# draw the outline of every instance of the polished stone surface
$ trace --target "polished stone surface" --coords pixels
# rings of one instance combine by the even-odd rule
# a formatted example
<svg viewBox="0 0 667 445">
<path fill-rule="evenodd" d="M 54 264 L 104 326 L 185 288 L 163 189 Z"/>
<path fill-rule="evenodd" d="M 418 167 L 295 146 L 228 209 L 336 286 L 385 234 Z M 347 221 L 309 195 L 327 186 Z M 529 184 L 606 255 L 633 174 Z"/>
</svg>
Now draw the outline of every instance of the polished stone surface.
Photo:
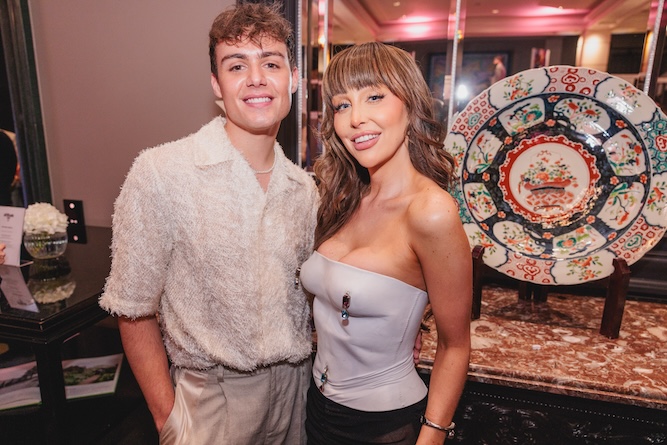
<svg viewBox="0 0 667 445">
<path fill-rule="evenodd" d="M 619 339 L 611 340 L 599 334 L 604 298 L 550 292 L 545 303 L 518 300 L 518 290 L 485 284 L 483 291 L 481 317 L 471 323 L 472 349 L 468 380 L 479 382 L 653 408 L 667 410 L 667 303 L 626 301 Z M 432 332 L 424 332 L 420 368 L 427 372 L 433 362 L 436 338 L 435 330 L 430 319 L 426 324 Z"/>
</svg>

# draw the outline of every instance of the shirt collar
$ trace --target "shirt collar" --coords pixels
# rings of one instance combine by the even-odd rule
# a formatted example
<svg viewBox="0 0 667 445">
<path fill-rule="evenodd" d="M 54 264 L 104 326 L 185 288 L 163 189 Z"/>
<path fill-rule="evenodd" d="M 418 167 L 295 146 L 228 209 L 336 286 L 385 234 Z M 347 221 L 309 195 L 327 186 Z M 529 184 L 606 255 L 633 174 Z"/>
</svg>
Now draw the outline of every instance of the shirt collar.
<svg viewBox="0 0 667 445">
<path fill-rule="evenodd" d="M 229 139 L 225 129 L 226 119 L 220 116 L 218 116 L 200 129 L 195 135 L 194 144 L 193 161 L 196 166 L 201 167 L 214 165 L 220 163 L 235 160 L 235 155 L 241 156 L 239 152 L 234 148 Z"/>
<path fill-rule="evenodd" d="M 225 129 L 226 119 L 220 115 L 202 127 L 200 131 L 195 134 L 195 140 L 193 156 L 193 161 L 197 167 L 201 167 L 210 166 L 226 162 L 242 159 L 242 155 L 231 143 Z M 278 157 L 276 167 L 281 166 L 281 170 L 285 172 L 287 178 L 302 184 L 302 179 L 287 163 L 293 162 L 285 156 L 281 146 L 276 141 L 275 146 Z"/>
</svg>

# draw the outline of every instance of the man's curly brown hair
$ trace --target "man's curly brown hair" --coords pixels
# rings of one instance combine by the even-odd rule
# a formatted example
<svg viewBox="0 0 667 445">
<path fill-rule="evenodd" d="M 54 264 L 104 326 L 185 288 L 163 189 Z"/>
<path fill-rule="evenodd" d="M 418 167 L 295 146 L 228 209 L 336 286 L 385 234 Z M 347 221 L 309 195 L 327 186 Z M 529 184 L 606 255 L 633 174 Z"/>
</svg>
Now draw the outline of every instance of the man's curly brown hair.
<svg viewBox="0 0 667 445">
<path fill-rule="evenodd" d="M 248 41 L 260 47 L 263 39 L 272 39 L 286 44 L 291 69 L 296 66 L 294 51 L 294 42 L 293 31 L 291 23 L 285 19 L 281 11 L 283 6 L 279 3 L 269 5 L 261 3 L 244 3 L 225 11 L 216 17 L 209 33 L 209 51 L 211 71 L 217 78 L 217 65 L 215 51 L 218 44 L 223 43 L 230 45 L 237 45 Z"/>
</svg>

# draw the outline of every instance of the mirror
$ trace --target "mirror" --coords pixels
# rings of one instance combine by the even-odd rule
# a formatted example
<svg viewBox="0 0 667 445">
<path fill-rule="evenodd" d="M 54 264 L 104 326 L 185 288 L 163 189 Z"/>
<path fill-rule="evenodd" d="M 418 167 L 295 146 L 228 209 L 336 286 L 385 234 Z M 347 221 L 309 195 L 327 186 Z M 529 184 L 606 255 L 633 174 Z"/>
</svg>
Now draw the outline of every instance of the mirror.
<svg viewBox="0 0 667 445">
<path fill-rule="evenodd" d="M 414 54 L 429 84 L 433 85 L 434 98 L 441 99 L 445 83 L 456 93 L 458 87 L 467 83 L 468 95 L 459 108 L 487 86 L 492 79 L 493 59 L 498 55 L 503 57 L 508 75 L 545 64 L 560 64 L 589 67 L 614 74 L 632 73 L 636 77 L 628 79 L 640 88 L 646 73 L 650 39 L 655 14 L 658 7 L 658 0 L 604 0 L 600 2 L 567 0 L 548 0 L 527 4 L 522 0 L 509 0 L 501 5 L 489 0 L 443 2 L 439 0 L 398 0 L 388 3 L 381 0 L 327 0 L 318 3 L 328 4 L 333 18 L 327 34 L 333 51 L 351 44 L 375 40 L 392 43 Z M 446 61 L 452 48 L 456 17 L 460 20 L 460 55 L 457 59 L 457 70 L 453 72 Z M 624 71 L 616 72 L 619 61 L 628 62 L 627 54 L 618 55 L 618 51 L 628 49 L 629 44 L 638 57 L 631 58 L 632 67 L 623 66 Z M 482 79 L 470 80 L 472 70 L 479 70 L 492 71 Z M 445 82 L 444 75 L 459 74 L 459 83 L 450 84 L 451 77 Z M 313 22 L 307 23 L 304 17 L 304 27 L 312 28 Z M 656 53 L 661 56 L 664 50 L 658 45 Z M 437 81 L 431 78 L 435 75 L 444 76 Z M 460 7 L 460 14 L 455 16 L 456 5 Z M 656 64 L 660 65 L 662 57 L 656 57 Z M 322 18 L 320 13 L 319 22 L 321 30 Z M 657 100 L 663 99 L 652 94 Z"/>
<path fill-rule="evenodd" d="M 2 100 L 2 107 L 10 107 L 14 122 L 2 122 L 3 126 L 13 124 L 13 128 L 6 128 L 15 134 L 21 174 L 21 204 L 26 205 L 36 202 L 52 202 L 51 191 L 38 87 L 31 32 L 28 0 L 0 0 L 0 24 L 4 65 L 6 69 L 6 87 L 10 100 Z M 3 117 L 7 114 L 3 109 Z"/>
<path fill-rule="evenodd" d="M 323 68 L 325 62 L 324 45 L 327 35 L 323 31 L 326 22 L 328 27 L 328 16 L 332 3 L 325 0 L 322 4 L 317 0 L 300 0 L 302 5 L 301 12 L 300 39 L 302 51 L 301 55 L 302 91 L 300 107 L 301 120 L 300 125 L 302 135 L 299 158 L 300 165 L 308 171 L 312 171 L 313 162 L 321 152 L 321 146 L 316 134 L 323 106 L 321 100 L 321 83 Z"/>
</svg>

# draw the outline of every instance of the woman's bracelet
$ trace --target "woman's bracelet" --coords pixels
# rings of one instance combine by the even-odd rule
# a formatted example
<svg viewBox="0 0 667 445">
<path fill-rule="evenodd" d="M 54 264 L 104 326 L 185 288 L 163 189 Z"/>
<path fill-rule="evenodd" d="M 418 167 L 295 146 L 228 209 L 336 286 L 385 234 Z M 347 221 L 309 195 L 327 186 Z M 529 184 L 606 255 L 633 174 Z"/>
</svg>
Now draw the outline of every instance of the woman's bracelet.
<svg viewBox="0 0 667 445">
<path fill-rule="evenodd" d="M 420 419 L 421 424 L 442 431 L 446 433 L 446 439 L 452 439 L 455 434 L 455 429 L 456 425 L 453 421 L 446 427 L 444 427 L 431 421 L 422 415 Z"/>
</svg>

